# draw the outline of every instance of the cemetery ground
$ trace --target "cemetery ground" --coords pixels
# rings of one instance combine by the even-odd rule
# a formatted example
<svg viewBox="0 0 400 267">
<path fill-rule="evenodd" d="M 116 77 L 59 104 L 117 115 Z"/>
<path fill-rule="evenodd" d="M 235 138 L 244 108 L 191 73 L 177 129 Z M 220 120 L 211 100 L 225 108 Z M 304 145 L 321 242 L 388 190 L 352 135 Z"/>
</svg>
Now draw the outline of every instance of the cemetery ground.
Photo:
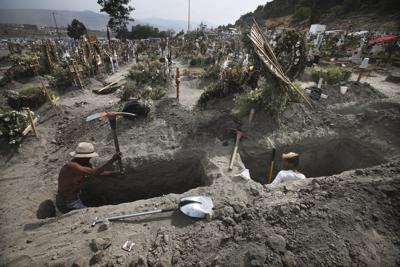
<svg viewBox="0 0 400 267">
<path fill-rule="evenodd" d="M 81 198 L 91 207 L 62 215 L 52 209 L 49 200 L 54 201 L 57 188 L 57 176 L 60 169 L 70 159 L 68 153 L 81 141 L 92 141 L 101 157 L 95 162 L 103 162 L 114 153 L 113 141 L 107 121 L 85 122 L 84 117 L 105 110 L 118 110 L 122 107 L 117 92 L 106 95 L 96 95 L 90 91 L 103 86 L 92 79 L 86 89 L 76 88 L 61 96 L 59 103 L 60 113 L 56 114 L 49 104 L 36 111 L 41 117 L 37 128 L 39 139 L 31 135 L 25 138 L 18 152 L 10 150 L 2 154 L 0 205 L 1 222 L 0 266 L 84 266 L 88 265 L 107 266 L 296 266 L 316 265 L 337 266 L 395 266 L 400 264 L 400 201 L 399 197 L 400 181 L 400 105 L 398 85 L 379 79 L 380 74 L 374 73 L 360 82 L 350 81 L 347 95 L 340 95 L 337 88 L 326 86 L 330 96 L 326 102 L 317 102 L 313 108 L 294 103 L 283 115 L 283 127 L 279 127 L 264 111 L 257 112 L 253 125 L 247 125 L 247 118 L 242 119 L 242 129 L 248 137 L 241 144 L 233 171 L 228 171 L 228 165 L 235 138 L 225 129 L 237 127 L 238 120 L 232 115 L 232 98 L 226 98 L 215 101 L 204 109 L 194 107 L 192 90 L 199 90 L 197 77 L 193 78 L 185 65 L 176 62 L 183 70 L 181 91 L 182 103 L 177 103 L 173 88 L 167 96 L 155 102 L 151 118 L 118 121 L 118 134 L 126 172 L 122 175 L 106 178 L 93 178 L 83 188 Z M 209 195 L 215 203 L 214 214 L 211 220 L 190 219 L 177 211 L 161 215 L 131 219 L 92 226 L 93 219 L 136 211 L 175 207 L 183 196 Z M 279 186 L 265 185 L 271 147 L 267 135 L 273 140 L 279 153 L 294 150 L 302 153 L 301 169 L 309 179 Z M 121 247 L 128 240 L 135 242 L 131 252 L 124 251 Z M 252 179 L 247 179 L 239 175 L 245 168 L 249 169 Z M 120 76 L 126 73 L 127 66 L 115 74 Z M 117 77 L 113 76 L 106 79 L 111 82 Z"/>
</svg>

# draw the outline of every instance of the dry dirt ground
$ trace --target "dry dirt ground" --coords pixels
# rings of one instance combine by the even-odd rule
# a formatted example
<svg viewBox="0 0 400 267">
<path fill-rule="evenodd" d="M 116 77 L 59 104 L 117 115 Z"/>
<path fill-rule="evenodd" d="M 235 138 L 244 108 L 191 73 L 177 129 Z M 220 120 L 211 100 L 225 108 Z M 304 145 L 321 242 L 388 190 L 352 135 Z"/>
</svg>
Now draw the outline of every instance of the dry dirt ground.
<svg viewBox="0 0 400 267">
<path fill-rule="evenodd" d="M 197 90 L 195 86 L 182 91 L 183 99 L 191 99 L 187 105 L 177 104 L 174 98 L 168 97 L 154 103 L 154 111 L 150 118 L 118 121 L 118 134 L 126 170 L 124 175 L 106 178 L 93 177 L 88 180 L 82 191 L 82 199 L 92 207 L 52 218 L 37 219 L 45 214 L 48 200 L 53 200 L 56 193 L 58 171 L 70 159 L 68 154 L 80 141 L 94 141 L 100 155 L 96 162 L 102 162 L 114 153 L 113 139 L 106 121 L 84 122 L 85 117 L 98 111 L 119 109 L 122 105 L 115 94 L 104 96 L 93 95 L 90 91 L 74 90 L 63 96 L 60 103 L 62 111 L 58 116 L 48 107 L 40 110 L 39 140 L 29 136 L 15 154 L 3 153 L 0 173 L 0 266 L 279 266 L 400 266 L 400 99 L 392 94 L 389 98 L 379 90 L 379 84 L 373 87 L 366 84 L 350 83 L 349 94 L 341 97 L 334 87 L 325 89 L 332 97 L 325 102 L 318 102 L 313 109 L 294 102 L 284 115 L 279 125 L 263 112 L 257 113 L 252 127 L 242 120 L 242 129 L 248 137 L 241 142 L 240 153 L 231 172 L 227 168 L 235 137 L 225 129 L 238 127 L 238 122 L 232 114 L 232 100 L 226 99 L 216 102 L 205 110 L 193 109 L 191 90 Z M 175 207 L 183 196 L 209 195 L 215 203 L 214 215 L 211 220 L 194 220 L 176 212 L 103 224 L 91 227 L 94 218 L 136 211 Z M 302 153 L 301 169 L 311 179 L 277 186 L 264 185 L 271 148 L 266 137 L 270 137 L 280 152 L 295 150 Z M 127 239 L 136 243 L 130 253 L 120 248 Z M 249 168 L 252 179 L 248 180 L 238 175 L 244 168 Z M 278 159 L 277 170 L 281 167 Z"/>
</svg>

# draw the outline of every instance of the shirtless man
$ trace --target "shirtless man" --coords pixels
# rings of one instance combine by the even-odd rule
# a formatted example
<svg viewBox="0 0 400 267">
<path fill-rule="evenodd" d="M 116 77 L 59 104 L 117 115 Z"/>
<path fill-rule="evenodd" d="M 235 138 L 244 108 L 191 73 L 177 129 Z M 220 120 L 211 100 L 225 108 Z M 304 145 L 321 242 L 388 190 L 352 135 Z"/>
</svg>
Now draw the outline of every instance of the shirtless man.
<svg viewBox="0 0 400 267">
<path fill-rule="evenodd" d="M 72 161 L 63 166 L 60 171 L 58 179 L 58 191 L 56 201 L 57 208 L 62 212 L 66 213 L 72 210 L 87 208 L 80 199 L 79 196 L 83 182 L 90 175 L 110 175 L 116 173 L 106 171 L 112 164 L 120 158 L 120 154 L 116 154 L 108 161 L 97 167 L 91 167 L 90 159 L 94 157 L 98 157 L 98 154 L 95 152 L 93 144 L 89 143 L 79 143 L 76 151 L 69 153 L 73 157 Z"/>
</svg>

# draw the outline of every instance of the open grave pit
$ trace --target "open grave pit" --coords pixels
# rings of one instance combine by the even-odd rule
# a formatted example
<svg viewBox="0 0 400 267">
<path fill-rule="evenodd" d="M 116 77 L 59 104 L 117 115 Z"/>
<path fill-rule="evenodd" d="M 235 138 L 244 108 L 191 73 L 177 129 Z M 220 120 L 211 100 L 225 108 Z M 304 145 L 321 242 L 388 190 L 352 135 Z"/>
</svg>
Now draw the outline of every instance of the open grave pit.
<svg viewBox="0 0 400 267">
<path fill-rule="evenodd" d="M 206 174 L 204 166 L 205 157 L 199 153 L 185 152 L 175 156 L 171 159 L 158 159 L 145 163 L 138 167 L 126 166 L 124 174 L 110 177 L 93 177 L 84 183 L 80 196 L 84 204 L 91 207 L 97 207 L 107 205 L 114 205 L 166 195 L 171 193 L 180 194 L 198 187 L 209 186 L 212 182 Z"/>
<path fill-rule="evenodd" d="M 278 147 L 276 154 L 276 160 L 273 177 L 275 177 L 278 171 L 282 169 L 282 163 L 281 154 L 293 151 L 301 154 L 300 160 L 299 171 L 303 173 L 306 177 L 314 177 L 329 176 L 353 169 L 365 168 L 381 164 L 387 161 L 382 154 L 380 148 L 375 145 L 361 141 L 357 139 L 349 137 L 341 137 L 335 138 L 331 137 L 321 138 L 310 141 L 304 141 L 300 143 L 291 145 Z M 250 153 L 243 151 L 241 155 L 245 165 L 250 171 L 252 179 L 263 184 L 266 183 L 268 170 L 271 157 L 271 150 L 261 153 Z"/>
</svg>

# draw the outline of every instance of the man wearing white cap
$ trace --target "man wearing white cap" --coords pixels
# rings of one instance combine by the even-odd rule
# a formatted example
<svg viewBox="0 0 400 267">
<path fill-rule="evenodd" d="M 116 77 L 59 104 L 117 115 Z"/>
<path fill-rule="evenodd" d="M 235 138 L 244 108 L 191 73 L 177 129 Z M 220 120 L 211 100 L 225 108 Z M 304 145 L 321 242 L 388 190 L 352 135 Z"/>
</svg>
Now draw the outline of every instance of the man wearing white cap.
<svg viewBox="0 0 400 267">
<path fill-rule="evenodd" d="M 108 161 L 98 167 L 93 167 L 90 162 L 90 158 L 98 157 L 98 155 L 95 151 L 93 144 L 84 142 L 78 144 L 77 149 L 69 154 L 73 157 L 72 161 L 63 166 L 59 173 L 58 182 L 58 191 L 56 201 L 57 208 L 64 213 L 68 212 L 72 210 L 86 208 L 80 199 L 79 196 L 82 184 L 88 175 L 107 175 L 112 173 L 106 171 L 112 164 L 120 158 L 120 154 L 116 154 Z"/>
<path fill-rule="evenodd" d="M 285 182 L 306 179 L 306 177 L 301 173 L 297 171 L 297 168 L 299 164 L 299 154 L 292 152 L 285 154 L 282 155 L 283 161 L 283 170 L 278 173 L 275 179 L 272 183 L 273 184 L 283 183 Z"/>
</svg>

